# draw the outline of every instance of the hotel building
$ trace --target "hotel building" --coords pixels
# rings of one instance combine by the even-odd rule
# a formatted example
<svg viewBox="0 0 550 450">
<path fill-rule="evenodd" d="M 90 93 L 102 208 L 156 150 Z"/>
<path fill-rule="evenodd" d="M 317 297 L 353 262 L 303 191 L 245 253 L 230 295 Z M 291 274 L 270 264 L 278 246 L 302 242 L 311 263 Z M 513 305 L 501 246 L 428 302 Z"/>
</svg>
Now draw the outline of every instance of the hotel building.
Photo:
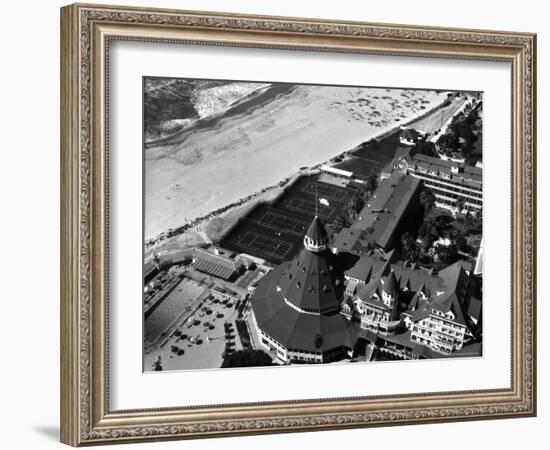
<svg viewBox="0 0 550 450">
<path fill-rule="evenodd" d="M 384 179 L 388 177 L 395 171 L 408 174 L 423 181 L 424 185 L 433 191 L 436 198 L 436 205 L 450 209 L 457 209 L 461 202 L 463 210 L 468 210 L 472 212 L 480 212 L 483 207 L 482 174 L 481 168 L 420 154 L 413 154 L 412 150 L 395 159 L 382 173 L 381 178 Z"/>
</svg>

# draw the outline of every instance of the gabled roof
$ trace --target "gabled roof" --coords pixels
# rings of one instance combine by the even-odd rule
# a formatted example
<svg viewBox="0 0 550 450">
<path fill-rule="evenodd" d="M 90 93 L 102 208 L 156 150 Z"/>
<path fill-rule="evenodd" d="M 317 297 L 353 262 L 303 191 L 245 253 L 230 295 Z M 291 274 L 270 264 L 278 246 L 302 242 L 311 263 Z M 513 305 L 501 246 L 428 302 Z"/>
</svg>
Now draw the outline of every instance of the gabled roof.
<svg viewBox="0 0 550 450">
<path fill-rule="evenodd" d="M 358 260 L 364 259 L 360 267 L 369 269 L 369 279 L 366 285 L 358 288 L 357 298 L 363 302 L 377 306 L 383 303 L 378 299 L 382 290 L 395 297 L 407 302 L 409 310 L 414 320 L 420 320 L 430 314 L 431 310 L 435 309 L 444 313 L 452 311 L 456 322 L 468 326 L 472 325 L 470 317 L 479 320 L 481 308 L 480 301 L 470 296 L 469 283 L 469 276 L 465 268 L 465 263 L 460 261 L 442 270 L 437 275 L 414 266 L 410 267 L 405 267 L 387 260 L 377 260 L 371 256 L 366 256 Z M 399 291 L 410 291 L 409 298 Z M 426 301 L 422 297 L 427 297 Z"/>
<path fill-rule="evenodd" d="M 401 281 L 406 277 L 411 285 L 411 291 L 415 293 L 409 303 L 409 309 L 415 309 L 413 316 L 413 320 L 420 320 L 426 316 L 433 309 L 446 313 L 452 311 L 455 317 L 454 321 L 466 326 L 470 325 L 469 315 L 466 310 L 470 307 L 470 296 L 468 292 L 469 277 L 463 266 L 463 263 L 460 261 L 440 271 L 438 275 L 431 275 L 423 270 L 413 269 L 404 269 L 397 266 L 391 266 L 397 272 L 401 269 Z M 421 292 L 428 297 L 428 300 L 421 300 L 417 293 Z M 472 310 L 475 311 L 476 307 L 472 305 Z"/>
<path fill-rule="evenodd" d="M 398 284 L 394 274 L 393 269 L 387 277 L 383 285 L 383 290 L 390 296 L 395 298 L 398 294 Z"/>
<path fill-rule="evenodd" d="M 396 278 L 399 282 L 399 289 L 413 292 L 417 292 L 423 288 L 426 295 L 431 291 L 434 291 L 435 286 L 439 284 L 439 281 L 432 276 L 429 272 L 418 268 L 406 267 L 392 263 L 391 269 L 395 272 Z"/>
<path fill-rule="evenodd" d="M 351 295 L 355 295 L 358 283 L 354 281 L 347 281 L 346 286 L 345 288 L 346 292 L 351 293 Z"/>
<path fill-rule="evenodd" d="M 342 301 L 342 305 L 345 305 L 348 306 L 353 312 L 354 308 L 354 304 L 351 296 L 346 296 L 343 302 Z"/>
<path fill-rule="evenodd" d="M 362 301 L 364 302 L 363 303 L 379 308 L 383 310 L 388 310 L 392 309 L 381 300 L 380 295 L 376 295 L 378 296 L 371 296 Z M 377 294 L 381 291 L 380 284 L 377 289 Z"/>
<path fill-rule="evenodd" d="M 345 271 L 345 275 L 351 278 L 356 279 L 361 281 L 365 284 L 374 276 L 375 276 L 384 264 L 384 261 L 379 258 L 372 257 L 371 255 L 361 255 L 353 267 Z"/>
<path fill-rule="evenodd" d="M 439 296 L 431 297 L 429 306 L 445 313 L 451 310 L 455 316 L 455 321 L 463 325 L 469 325 L 468 316 L 465 309 L 467 300 L 469 300 L 468 287 L 469 278 L 460 260 L 452 265 L 440 271 L 438 276 L 442 281 L 443 293 Z"/>
</svg>

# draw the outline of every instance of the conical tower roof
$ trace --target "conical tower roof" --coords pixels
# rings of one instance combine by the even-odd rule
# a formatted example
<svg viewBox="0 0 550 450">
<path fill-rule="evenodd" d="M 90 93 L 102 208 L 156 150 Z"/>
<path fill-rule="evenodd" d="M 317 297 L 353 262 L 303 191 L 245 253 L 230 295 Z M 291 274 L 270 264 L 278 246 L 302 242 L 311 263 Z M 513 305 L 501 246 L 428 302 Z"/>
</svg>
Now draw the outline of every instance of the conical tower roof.
<svg viewBox="0 0 550 450">
<path fill-rule="evenodd" d="M 318 216 L 315 216 L 306 233 L 304 239 L 304 245 L 306 249 L 312 252 L 319 252 L 325 250 L 328 246 L 328 236 L 321 221 Z"/>
<path fill-rule="evenodd" d="M 295 260 L 281 265 L 280 270 L 279 288 L 287 301 L 304 311 L 318 313 L 332 312 L 339 309 L 342 287 L 336 284 L 331 252 L 313 252 L 303 249 Z"/>
<path fill-rule="evenodd" d="M 327 234 L 321 221 L 318 216 L 315 216 L 306 233 L 306 237 L 308 237 L 314 241 L 319 241 L 323 240 L 328 239 Z"/>
</svg>

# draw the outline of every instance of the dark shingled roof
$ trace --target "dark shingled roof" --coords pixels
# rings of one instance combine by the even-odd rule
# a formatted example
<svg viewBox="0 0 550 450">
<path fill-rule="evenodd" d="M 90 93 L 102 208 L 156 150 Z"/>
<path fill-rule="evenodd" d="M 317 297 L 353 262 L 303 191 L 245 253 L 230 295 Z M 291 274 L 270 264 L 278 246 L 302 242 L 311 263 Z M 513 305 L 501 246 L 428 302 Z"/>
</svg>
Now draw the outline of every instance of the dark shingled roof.
<svg viewBox="0 0 550 450">
<path fill-rule="evenodd" d="M 380 290 L 409 291 L 414 294 L 409 301 L 409 308 L 414 308 L 413 320 L 419 320 L 427 316 L 433 308 L 445 313 L 452 310 L 456 322 L 466 326 L 471 326 L 470 315 L 477 320 L 479 318 L 481 309 L 477 299 L 471 298 L 468 289 L 469 277 L 464 267 L 464 262 L 459 261 L 442 270 L 436 275 L 422 269 L 407 267 L 387 262 L 378 265 L 376 270 L 369 274 L 370 280 L 363 286 L 358 289 L 358 298 L 365 303 L 376 305 L 380 303 L 376 298 L 372 298 L 373 294 L 380 295 Z M 420 300 L 418 292 L 428 297 L 427 301 Z M 381 284 L 383 278 L 385 283 Z"/>
<path fill-rule="evenodd" d="M 473 297 L 470 300 L 468 307 L 468 315 L 473 319 L 477 321 L 479 321 L 481 318 L 482 307 L 482 303 L 480 299 Z"/>
<path fill-rule="evenodd" d="M 390 296 L 396 298 L 398 293 L 397 281 L 395 277 L 395 275 L 393 271 L 391 271 L 389 275 L 388 275 L 384 284 L 383 285 L 383 290 Z"/>
<path fill-rule="evenodd" d="M 431 307 L 443 312 L 452 311 L 455 316 L 455 322 L 468 326 L 470 322 L 465 310 L 466 306 L 466 302 L 469 298 L 467 292 L 468 276 L 462 265 L 461 260 L 439 272 L 438 277 L 442 282 L 443 292 L 439 295 L 432 293 L 430 304 Z"/>
<path fill-rule="evenodd" d="M 343 346 L 352 348 L 355 341 L 354 335 L 356 334 L 345 317 L 339 313 L 327 314 L 311 314 L 300 312 L 286 303 L 282 292 L 277 291 L 277 287 L 281 281 L 281 272 L 276 269 L 268 274 L 262 279 L 252 297 L 252 306 L 256 321 L 260 329 L 288 349 L 320 353 Z"/>
<path fill-rule="evenodd" d="M 351 278 L 359 280 L 365 284 L 368 283 L 375 273 L 377 273 L 384 264 L 383 259 L 375 258 L 369 255 L 361 255 L 359 259 L 352 268 L 348 269 L 345 273 L 345 275 Z"/>
<path fill-rule="evenodd" d="M 370 246 L 377 246 L 384 249 L 388 247 L 401 220 L 410 202 L 420 187 L 420 180 L 414 177 L 402 174 L 398 172 L 393 172 L 390 177 L 383 180 L 357 218 L 351 228 L 342 230 L 335 238 L 333 246 L 342 251 L 362 250 L 358 247 Z"/>
<path fill-rule="evenodd" d="M 306 245 L 295 259 L 283 263 L 262 278 L 251 299 L 252 308 L 259 328 L 289 350 L 295 350 L 321 353 L 344 346 L 352 349 L 357 334 L 344 316 L 339 313 L 341 300 L 343 296 L 344 284 L 337 281 L 337 276 L 335 256 L 329 250 L 311 251 Z M 315 217 L 305 236 L 316 242 L 329 241 L 320 219 Z"/>
<path fill-rule="evenodd" d="M 283 263 L 272 271 L 278 276 L 278 287 L 287 300 L 299 308 L 317 312 L 337 308 L 340 302 L 343 285 L 337 287 L 333 268 L 334 263 L 332 253 L 328 251 L 317 253 L 303 249 L 296 259 Z"/>
</svg>

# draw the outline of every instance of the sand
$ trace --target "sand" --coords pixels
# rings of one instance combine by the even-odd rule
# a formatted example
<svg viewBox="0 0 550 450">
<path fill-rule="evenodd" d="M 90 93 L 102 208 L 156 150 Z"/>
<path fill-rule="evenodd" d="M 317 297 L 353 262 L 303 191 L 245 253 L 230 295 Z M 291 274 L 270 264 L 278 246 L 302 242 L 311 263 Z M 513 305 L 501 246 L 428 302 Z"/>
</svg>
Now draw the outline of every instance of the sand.
<svg viewBox="0 0 550 450">
<path fill-rule="evenodd" d="M 145 238 L 150 239 L 166 229 L 178 226 L 273 184 L 297 172 L 300 167 L 316 165 L 352 148 L 376 135 L 424 113 L 447 98 L 447 93 L 443 92 L 314 86 L 299 86 L 289 94 L 280 96 L 248 112 L 221 118 L 211 127 L 188 132 L 181 143 L 147 149 L 145 165 Z"/>
</svg>

